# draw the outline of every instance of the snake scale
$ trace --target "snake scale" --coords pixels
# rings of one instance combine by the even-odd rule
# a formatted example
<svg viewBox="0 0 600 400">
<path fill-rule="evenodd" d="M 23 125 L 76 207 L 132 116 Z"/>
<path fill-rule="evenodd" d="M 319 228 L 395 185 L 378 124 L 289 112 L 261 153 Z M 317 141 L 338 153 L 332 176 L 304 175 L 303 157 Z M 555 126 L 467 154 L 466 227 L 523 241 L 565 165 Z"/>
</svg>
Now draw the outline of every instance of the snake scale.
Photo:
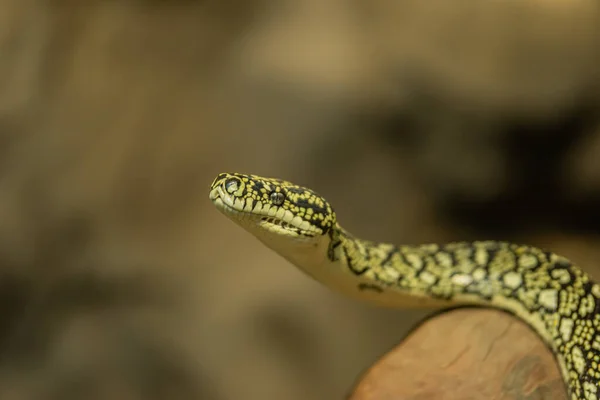
<svg viewBox="0 0 600 400">
<path fill-rule="evenodd" d="M 355 237 L 338 224 L 335 213 L 328 201 L 312 190 L 283 180 L 236 173 L 222 173 L 217 176 L 211 185 L 210 198 L 217 209 L 308 275 L 331 288 L 353 297 L 381 305 L 395 307 L 441 307 L 459 305 L 478 305 L 501 309 L 515 315 L 533 328 L 552 350 L 558 362 L 572 400 L 598 400 L 600 381 L 600 285 L 592 281 L 584 271 L 562 256 L 534 247 L 498 241 L 459 242 L 446 244 L 400 245 L 373 242 Z"/>
</svg>

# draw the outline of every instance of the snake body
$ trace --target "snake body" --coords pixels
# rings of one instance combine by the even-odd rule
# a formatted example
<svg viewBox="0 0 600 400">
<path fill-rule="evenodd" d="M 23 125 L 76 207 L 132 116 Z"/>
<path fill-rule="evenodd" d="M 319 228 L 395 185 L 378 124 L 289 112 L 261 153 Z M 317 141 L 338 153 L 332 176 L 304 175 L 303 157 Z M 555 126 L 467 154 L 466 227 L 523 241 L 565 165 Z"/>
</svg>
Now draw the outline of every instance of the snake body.
<svg viewBox="0 0 600 400">
<path fill-rule="evenodd" d="M 584 271 L 562 256 L 531 246 L 495 241 L 460 242 L 444 244 L 400 245 L 373 242 L 355 237 L 339 225 L 333 208 L 324 198 L 312 190 L 283 180 L 236 173 L 221 173 L 214 179 L 210 191 L 210 199 L 219 210 L 262 242 L 310 276 L 329 287 L 356 298 L 391 307 L 445 307 L 457 305 L 478 305 L 502 309 L 515 315 L 534 329 L 554 353 L 572 400 L 597 400 L 600 394 L 600 285 L 592 280 Z"/>
</svg>

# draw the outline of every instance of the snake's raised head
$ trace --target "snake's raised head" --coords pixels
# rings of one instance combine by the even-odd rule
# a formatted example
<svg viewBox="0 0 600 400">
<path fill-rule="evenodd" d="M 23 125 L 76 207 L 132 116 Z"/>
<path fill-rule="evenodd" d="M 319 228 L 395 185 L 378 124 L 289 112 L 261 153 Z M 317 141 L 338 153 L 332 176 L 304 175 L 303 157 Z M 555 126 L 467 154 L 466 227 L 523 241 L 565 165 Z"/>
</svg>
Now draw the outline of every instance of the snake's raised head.
<svg viewBox="0 0 600 400">
<path fill-rule="evenodd" d="M 324 198 L 311 190 L 283 180 L 235 173 L 222 173 L 217 176 L 211 185 L 210 198 L 217 208 L 232 220 L 258 236 L 275 236 L 300 239 L 316 238 L 326 234 L 336 223 L 335 214 L 330 205 Z"/>
</svg>

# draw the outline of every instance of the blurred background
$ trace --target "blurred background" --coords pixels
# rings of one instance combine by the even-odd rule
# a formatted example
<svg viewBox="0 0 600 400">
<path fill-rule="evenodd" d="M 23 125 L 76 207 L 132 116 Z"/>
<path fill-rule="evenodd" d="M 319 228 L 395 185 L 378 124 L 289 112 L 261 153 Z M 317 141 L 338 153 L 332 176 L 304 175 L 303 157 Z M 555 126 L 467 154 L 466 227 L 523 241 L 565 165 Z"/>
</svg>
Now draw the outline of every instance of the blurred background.
<svg viewBox="0 0 600 400">
<path fill-rule="evenodd" d="M 595 0 L 422 1 L 414 0 L 270 0 L 145 0 L 84 1 L 0 0 L 0 399 L 340 399 L 349 392 L 356 378 L 399 340 L 426 313 L 377 309 L 345 298 L 313 282 L 220 215 L 208 201 L 208 186 L 218 172 L 235 171 L 284 178 L 316 189 L 333 203 L 344 226 L 356 234 L 375 240 L 405 243 L 495 238 L 529 243 L 559 251 L 600 278 L 600 4 Z"/>
</svg>

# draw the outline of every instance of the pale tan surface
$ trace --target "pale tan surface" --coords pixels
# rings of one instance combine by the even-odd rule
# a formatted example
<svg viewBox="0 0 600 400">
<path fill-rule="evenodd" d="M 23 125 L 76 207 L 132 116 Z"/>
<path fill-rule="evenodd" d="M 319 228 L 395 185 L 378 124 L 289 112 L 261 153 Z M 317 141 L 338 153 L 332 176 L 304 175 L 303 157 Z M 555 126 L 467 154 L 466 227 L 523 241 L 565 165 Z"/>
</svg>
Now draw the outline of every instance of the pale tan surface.
<svg viewBox="0 0 600 400">
<path fill-rule="evenodd" d="M 504 18 L 477 0 L 427 5 L 419 1 L 376 2 L 294 1 L 72 1 L 0 0 L 0 188 L 0 316 L 0 398 L 122 399 L 332 399 L 345 394 L 358 374 L 395 343 L 424 313 L 374 309 L 341 297 L 312 282 L 220 216 L 207 200 L 207 187 L 217 172 L 233 170 L 284 177 L 314 187 L 332 200 L 347 228 L 375 240 L 422 242 L 463 238 L 465 228 L 449 224 L 432 209 L 432 197 L 418 171 L 438 171 L 448 185 L 464 187 L 483 198 L 500 189 L 506 177 L 505 160 L 495 151 L 497 132 L 486 129 L 506 114 L 548 119 L 563 104 L 597 89 L 596 0 L 529 2 L 526 16 L 519 14 L 523 1 L 499 2 Z M 393 112 L 416 119 L 426 140 L 423 152 L 399 155 L 399 148 L 371 139 L 381 125 L 366 118 Z M 597 267 L 597 239 L 574 238 L 579 246 L 561 247 L 564 235 L 546 243 L 592 268 Z M 577 185 L 581 193 L 599 187 L 593 164 L 599 159 L 587 146 L 573 148 L 571 158 L 583 161 L 573 169 L 588 172 Z M 542 64 L 544 73 L 538 80 L 530 59 Z M 466 57 L 448 56 L 455 45 Z M 520 37 L 529 38 L 524 49 Z"/>
</svg>

